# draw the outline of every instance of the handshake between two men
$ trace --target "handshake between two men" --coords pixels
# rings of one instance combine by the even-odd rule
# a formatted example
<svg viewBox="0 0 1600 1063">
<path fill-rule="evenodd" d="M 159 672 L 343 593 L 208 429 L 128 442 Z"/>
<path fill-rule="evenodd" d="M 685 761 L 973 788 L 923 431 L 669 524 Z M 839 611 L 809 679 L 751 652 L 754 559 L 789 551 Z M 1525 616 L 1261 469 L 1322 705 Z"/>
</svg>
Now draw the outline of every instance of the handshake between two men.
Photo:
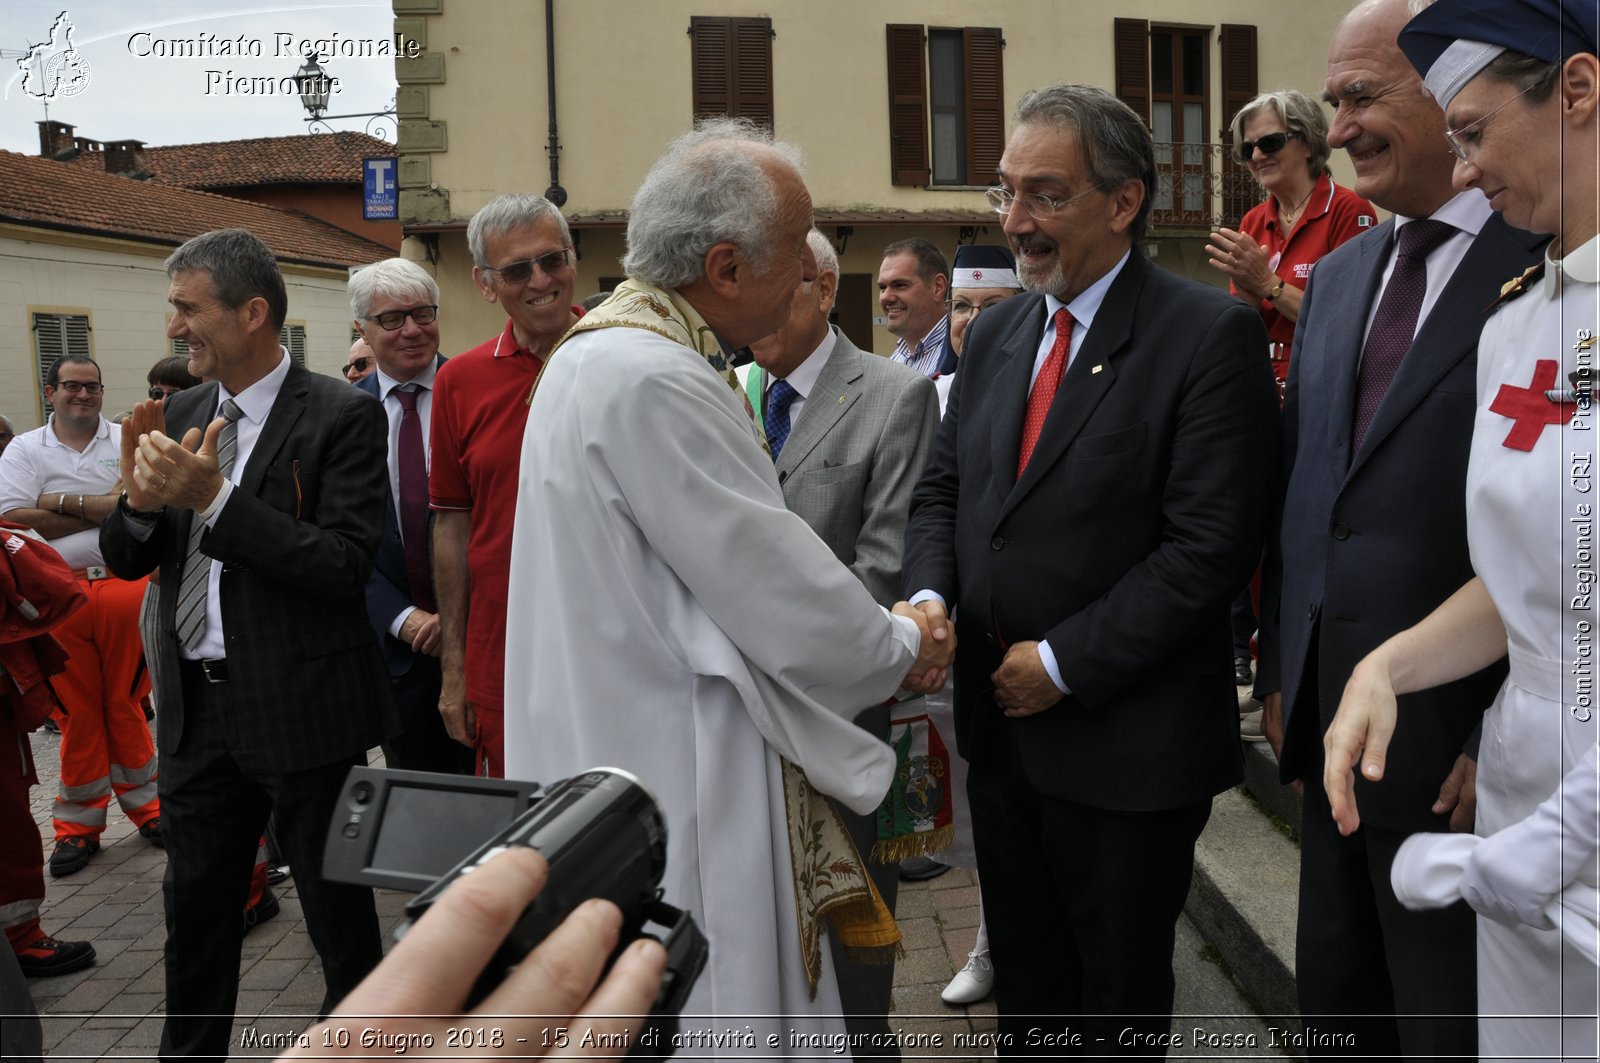
<svg viewBox="0 0 1600 1063">
<path fill-rule="evenodd" d="M 942 604 L 935 600 L 922 602 L 915 605 L 903 601 L 896 604 L 891 611 L 895 614 L 910 619 L 917 625 L 921 638 L 917 655 L 902 684 L 903 689 L 919 694 L 929 694 L 939 691 L 945 684 L 955 655 L 956 641 L 954 629 L 947 618 Z"/>
</svg>

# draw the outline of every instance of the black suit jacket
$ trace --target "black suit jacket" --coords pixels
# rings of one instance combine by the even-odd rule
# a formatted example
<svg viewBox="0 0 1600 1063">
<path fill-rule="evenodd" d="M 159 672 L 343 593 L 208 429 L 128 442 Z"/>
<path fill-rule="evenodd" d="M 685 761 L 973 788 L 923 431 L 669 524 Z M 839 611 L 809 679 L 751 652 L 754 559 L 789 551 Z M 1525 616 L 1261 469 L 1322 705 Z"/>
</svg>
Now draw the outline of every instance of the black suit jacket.
<svg viewBox="0 0 1600 1063">
<path fill-rule="evenodd" d="M 240 747 L 236 753 L 247 768 L 276 772 L 306 770 L 378 745 L 395 721 L 390 685 L 364 605 L 364 590 L 382 527 L 387 488 L 385 419 L 381 407 L 369 396 L 345 383 L 292 364 L 239 482 L 200 545 L 203 553 L 222 562 L 220 596 L 230 677 L 230 711 L 237 712 Z M 168 506 L 147 539 L 136 538 L 120 510 L 101 525 L 101 544 L 107 565 L 121 578 L 134 579 L 160 567 L 159 647 L 164 674 L 177 675 L 178 659 L 174 614 L 193 511 Z M 217 406 L 218 386 L 210 382 L 170 397 L 165 412 L 168 433 L 178 439 L 191 427 L 205 428 Z M 183 754 L 184 708 L 180 685 L 164 695 L 157 726 L 163 756 Z"/>
<path fill-rule="evenodd" d="M 1003 643 L 1048 639 L 1072 694 L 1041 714 L 1014 721 L 1031 785 L 1058 798 L 1114 810 L 1157 810 L 1205 800 L 1242 778 L 1228 613 L 1232 599 L 1248 580 L 1260 551 L 1277 467 L 1278 409 L 1261 318 L 1240 300 L 1154 266 L 1136 250 L 1116 277 L 1054 399 L 1031 461 L 1019 481 L 1015 471 L 1032 365 L 1044 328 L 1043 296 L 1024 294 L 985 312 L 972 327 L 930 466 L 914 497 L 905 564 L 907 592 L 937 590 L 957 612 L 956 719 L 959 748 L 975 765 L 983 762 L 999 720 L 989 676 L 1003 658 Z"/>
<path fill-rule="evenodd" d="M 1430 310 L 1358 449 L 1351 453 L 1359 364 L 1366 325 L 1394 239 L 1393 220 L 1333 251 L 1315 266 L 1300 309 L 1285 402 L 1285 485 L 1282 515 L 1264 566 L 1258 692 L 1283 692 L 1286 726 L 1303 703 L 1319 714 L 1318 727 L 1297 726 L 1290 734 L 1280 766 L 1283 781 L 1321 773 L 1320 736 L 1330 724 L 1355 663 L 1388 637 L 1418 622 L 1474 576 L 1466 539 L 1465 476 L 1476 403 L 1476 346 L 1487 311 L 1503 284 L 1536 261 L 1545 239 L 1511 228 L 1496 214 L 1489 219 Z M 1500 664 L 1465 680 L 1401 698 L 1399 726 L 1389 749 L 1384 781 L 1375 785 L 1357 778 L 1357 799 L 1364 821 L 1392 830 L 1442 829 L 1429 807 L 1506 673 Z"/>
<path fill-rule="evenodd" d="M 386 501 L 382 534 L 375 558 L 373 571 L 366 584 L 366 603 L 370 620 L 377 634 L 390 675 L 401 676 L 410 672 L 418 656 L 407 644 L 388 634 L 394 618 L 407 608 L 414 605 L 407 566 L 404 544 L 387 475 L 385 479 Z M 378 392 L 378 375 L 374 372 L 354 385 L 381 402 Z M 441 367 L 447 359 L 436 355 L 435 368 Z M 387 414 L 385 414 L 385 435 L 387 456 Z"/>
</svg>

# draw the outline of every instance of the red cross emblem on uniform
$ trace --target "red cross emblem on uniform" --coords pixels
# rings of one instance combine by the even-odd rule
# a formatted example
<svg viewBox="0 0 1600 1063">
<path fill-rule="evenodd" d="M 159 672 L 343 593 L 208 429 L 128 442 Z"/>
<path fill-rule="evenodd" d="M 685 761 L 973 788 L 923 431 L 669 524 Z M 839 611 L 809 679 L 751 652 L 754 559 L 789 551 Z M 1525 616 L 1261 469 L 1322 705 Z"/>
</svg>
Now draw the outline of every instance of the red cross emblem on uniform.
<svg viewBox="0 0 1600 1063">
<path fill-rule="evenodd" d="M 1489 408 L 1493 412 L 1513 420 L 1513 425 L 1502 445 L 1508 448 L 1529 451 L 1533 450 L 1545 425 L 1564 425 L 1570 422 L 1577 412 L 1577 403 L 1552 401 L 1545 393 L 1555 388 L 1558 368 L 1556 360 L 1538 360 L 1535 364 L 1531 384 L 1525 388 L 1503 383 Z"/>
</svg>

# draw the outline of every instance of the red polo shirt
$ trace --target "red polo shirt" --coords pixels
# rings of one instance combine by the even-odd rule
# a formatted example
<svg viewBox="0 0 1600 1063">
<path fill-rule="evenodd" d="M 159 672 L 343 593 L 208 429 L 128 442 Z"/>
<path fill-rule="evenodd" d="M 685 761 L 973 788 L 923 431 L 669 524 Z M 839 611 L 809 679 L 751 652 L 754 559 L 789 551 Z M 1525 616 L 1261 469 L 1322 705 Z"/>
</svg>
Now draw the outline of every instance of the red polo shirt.
<svg viewBox="0 0 1600 1063">
<path fill-rule="evenodd" d="M 1242 219 L 1239 230 L 1253 237 L 1266 251 L 1275 274 L 1288 285 L 1304 290 L 1315 262 L 1342 243 L 1377 226 L 1377 213 L 1372 204 L 1352 191 L 1335 184 L 1326 171 L 1317 179 L 1302 219 L 1285 239 L 1280 227 L 1277 201 L 1271 197 L 1250 210 Z M 1296 323 L 1283 315 L 1265 298 L 1257 304 L 1273 344 L 1281 344 L 1282 358 L 1275 358 L 1273 368 L 1281 383 L 1287 377 L 1289 349 Z"/>
<path fill-rule="evenodd" d="M 530 390 L 545 362 L 517 344 L 510 319 L 501 335 L 446 361 L 436 375 L 430 425 L 430 504 L 434 510 L 469 511 L 472 515 L 467 551 L 471 585 L 464 668 L 467 698 L 476 705 L 504 711 L 504 657 L 509 566 L 522 444 Z"/>
</svg>

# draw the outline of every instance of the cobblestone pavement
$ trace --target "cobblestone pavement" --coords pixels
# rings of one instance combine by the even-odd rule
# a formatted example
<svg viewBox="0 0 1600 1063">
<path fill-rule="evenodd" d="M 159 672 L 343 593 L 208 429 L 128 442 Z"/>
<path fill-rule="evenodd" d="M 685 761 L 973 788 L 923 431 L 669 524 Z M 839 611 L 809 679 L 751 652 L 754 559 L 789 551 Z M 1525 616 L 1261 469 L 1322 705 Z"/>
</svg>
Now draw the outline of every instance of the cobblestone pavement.
<svg viewBox="0 0 1600 1063">
<path fill-rule="evenodd" d="M 42 1017 L 46 1055 L 59 1059 L 152 1059 L 159 1043 L 164 1005 L 162 878 L 165 854 L 141 838 L 113 802 L 100 851 L 81 872 L 57 880 L 46 873 L 47 893 L 41 917 L 46 932 L 66 940 L 90 940 L 98 956 L 94 967 L 66 976 L 28 981 Z M 972 871 L 954 869 L 930 883 L 902 883 L 897 909 L 907 949 L 897 965 L 893 1025 L 918 1033 L 941 1033 L 947 1045 L 956 1029 L 965 1033 L 995 1029 L 992 1002 L 962 1009 L 943 1006 L 937 994 L 965 961 L 976 934 L 978 893 Z M 245 938 L 233 1054 L 236 1058 L 275 1055 L 269 1049 L 240 1047 L 240 1036 L 251 1028 L 272 1032 L 297 1028 L 291 1017 L 312 1014 L 323 996 L 321 967 L 311 946 L 292 878 L 274 888 L 281 900 L 280 916 L 251 930 Z M 47 855 L 54 843 L 49 814 L 57 782 L 59 737 L 42 730 L 31 736 L 42 783 L 31 792 L 33 813 Z M 378 911 L 386 933 L 399 923 L 407 894 L 379 890 Z"/>
<path fill-rule="evenodd" d="M 67 976 L 28 982 L 43 1020 L 45 1054 L 52 1059 L 153 1059 L 159 1042 L 164 1008 L 162 877 L 165 854 L 141 839 L 113 802 L 101 849 L 84 870 L 62 879 L 49 878 L 42 917 L 46 932 L 67 940 L 89 939 L 97 948 L 95 966 Z M 965 962 L 978 925 L 978 890 L 973 872 L 956 868 L 930 882 L 901 884 L 897 910 L 906 948 L 896 967 L 891 1027 L 911 1035 L 937 1036 L 919 1043 L 937 1046 L 905 1051 L 905 1059 L 989 1058 L 990 1052 L 956 1048 L 957 1037 L 994 1032 L 996 1019 L 992 1000 L 963 1009 L 944 1006 L 938 993 Z M 296 1031 L 308 1023 L 324 992 L 320 965 L 311 946 L 292 879 L 273 887 L 281 899 L 280 916 L 251 930 L 245 939 L 232 1055 L 237 1058 L 273 1056 L 273 1049 L 240 1044 L 251 1034 Z M 1184 919 L 1180 925 L 1175 964 L 1179 984 L 1176 1009 L 1179 1014 L 1232 1015 L 1260 1030 L 1252 1009 L 1214 963 L 1206 961 L 1207 948 Z M 47 854 L 53 843 L 49 812 L 57 781 L 59 737 L 41 730 L 32 737 L 42 784 L 32 791 L 32 808 Z M 407 894 L 378 890 L 378 911 L 386 933 L 399 923 Z"/>
</svg>

